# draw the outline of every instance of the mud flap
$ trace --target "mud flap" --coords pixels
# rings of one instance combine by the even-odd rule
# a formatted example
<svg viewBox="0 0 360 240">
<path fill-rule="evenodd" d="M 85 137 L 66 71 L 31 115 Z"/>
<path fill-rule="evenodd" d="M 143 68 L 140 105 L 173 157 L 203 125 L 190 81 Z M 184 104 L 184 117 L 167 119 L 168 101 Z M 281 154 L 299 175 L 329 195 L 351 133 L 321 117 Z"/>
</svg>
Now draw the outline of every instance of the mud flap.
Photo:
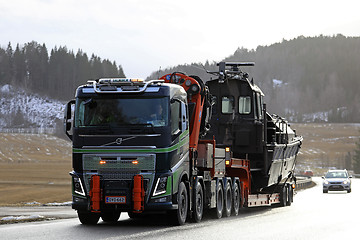
<svg viewBox="0 0 360 240">
<path fill-rule="evenodd" d="M 145 195 L 144 186 L 143 176 L 141 175 L 137 175 L 135 176 L 134 177 L 133 198 L 133 212 L 135 213 L 139 213 L 143 212 L 144 208 L 144 199 Z"/>
<path fill-rule="evenodd" d="M 100 180 L 100 176 L 98 175 L 94 175 L 91 177 L 90 188 L 90 193 L 89 191 L 90 199 L 90 208 L 91 212 L 98 213 L 100 213 L 100 207 L 101 195 Z"/>
</svg>

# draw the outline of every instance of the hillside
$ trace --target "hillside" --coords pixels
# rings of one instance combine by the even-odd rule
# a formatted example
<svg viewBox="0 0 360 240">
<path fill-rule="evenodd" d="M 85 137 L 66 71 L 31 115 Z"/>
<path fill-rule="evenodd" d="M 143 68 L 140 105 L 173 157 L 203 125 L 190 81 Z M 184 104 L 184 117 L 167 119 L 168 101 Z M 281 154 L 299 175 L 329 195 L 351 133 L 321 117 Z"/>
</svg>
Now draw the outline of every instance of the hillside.
<svg viewBox="0 0 360 240">
<path fill-rule="evenodd" d="M 263 90 L 269 111 L 288 118 L 294 122 L 328 121 L 333 122 L 360 122 L 360 69 L 358 65 L 360 61 L 360 37 L 347 37 L 338 35 L 331 37 L 324 36 L 314 37 L 301 37 L 288 41 L 284 40 L 280 43 L 276 43 L 269 46 L 258 46 L 254 51 L 243 48 L 237 49 L 234 54 L 223 59 L 223 61 L 255 61 L 255 67 L 242 69 L 252 76 L 255 82 Z M 205 81 L 215 77 L 206 73 L 204 68 L 210 71 L 216 70 L 216 63 L 205 62 L 204 66 L 198 63 L 180 65 L 154 73 L 148 78 L 156 78 L 166 73 L 177 71 L 184 72 L 191 75 L 198 75 Z"/>
<path fill-rule="evenodd" d="M 62 128 L 62 123 L 64 107 L 64 103 L 59 101 L 44 97 L 35 94 L 29 93 L 22 89 L 13 87 L 9 85 L 0 86 L 0 132 L 14 131 L 14 129 L 22 129 L 22 131 L 42 131 L 54 133 L 57 128 Z"/>
</svg>

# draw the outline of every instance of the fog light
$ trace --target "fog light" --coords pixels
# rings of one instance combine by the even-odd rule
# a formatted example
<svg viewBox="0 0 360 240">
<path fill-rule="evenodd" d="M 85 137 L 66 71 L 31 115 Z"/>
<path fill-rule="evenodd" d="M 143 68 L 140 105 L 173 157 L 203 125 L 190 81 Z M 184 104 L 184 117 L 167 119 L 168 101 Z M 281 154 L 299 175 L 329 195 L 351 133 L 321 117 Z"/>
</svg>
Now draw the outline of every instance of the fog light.
<svg viewBox="0 0 360 240">
<path fill-rule="evenodd" d="M 160 197 L 162 198 L 155 199 L 154 202 L 159 203 L 167 202 L 166 201 L 166 197 Z"/>
</svg>

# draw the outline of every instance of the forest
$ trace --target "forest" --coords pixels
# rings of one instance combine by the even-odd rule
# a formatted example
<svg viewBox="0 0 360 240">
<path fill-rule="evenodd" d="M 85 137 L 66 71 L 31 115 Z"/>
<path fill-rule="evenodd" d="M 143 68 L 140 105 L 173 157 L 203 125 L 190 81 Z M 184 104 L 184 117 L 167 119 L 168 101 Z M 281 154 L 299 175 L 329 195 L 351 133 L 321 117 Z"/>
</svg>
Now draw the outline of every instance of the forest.
<svg viewBox="0 0 360 240">
<path fill-rule="evenodd" d="M 299 37 L 291 40 L 287 40 L 267 46 L 259 46 L 255 49 L 238 48 L 231 56 L 226 57 L 221 61 L 234 61 L 255 62 L 255 67 L 247 67 L 243 69 L 264 92 L 268 111 L 285 117 L 293 122 L 327 121 L 332 122 L 360 122 L 360 37 L 346 37 L 340 34 L 335 36 Z M 87 80 L 103 77 L 125 77 L 122 67 L 107 59 L 103 60 L 93 54 L 90 57 L 80 49 L 75 53 L 65 47 L 56 47 L 49 52 L 46 45 L 33 41 L 22 45 L 16 44 L 15 51 L 10 42 L 6 48 L 0 48 L 0 86 L 7 84 L 59 100 L 68 100 L 73 98 L 76 87 L 82 84 Z M 177 71 L 200 76 L 204 81 L 217 78 L 205 72 L 217 70 L 216 62 L 207 61 L 203 64 L 199 63 L 183 64 L 152 73 L 147 79 L 155 79 L 165 74 Z"/>
<path fill-rule="evenodd" d="M 72 50 L 68 50 L 67 47 L 56 47 L 49 52 L 45 44 L 40 44 L 34 41 L 21 45 L 17 44 L 14 51 L 10 42 L 5 50 L 0 47 L 0 86 L 7 84 L 35 93 L 60 100 L 68 100 L 74 97 L 75 90 L 79 85 L 83 84 L 90 79 L 96 79 L 102 77 L 125 77 L 121 64 L 117 67 L 116 62 L 112 62 L 107 59 L 103 60 L 99 57 L 93 54 L 89 57 L 79 49 L 75 55 Z"/>
<path fill-rule="evenodd" d="M 230 61 L 255 62 L 255 67 L 247 67 L 241 70 L 249 73 L 250 77 L 264 92 L 268 110 L 294 122 L 315 121 L 344 122 L 360 122 L 360 37 L 346 37 L 342 35 L 330 36 L 321 36 L 315 37 L 305 37 L 301 36 L 292 40 L 287 40 L 267 46 L 259 46 L 255 49 L 238 48 L 233 55 L 226 57 L 222 61 Z M 216 71 L 217 67 L 215 62 L 209 63 L 208 60 L 205 64 L 197 63 L 180 65 L 158 72 L 153 72 L 149 78 L 156 78 L 166 73 L 177 71 L 200 76 L 204 81 L 217 78 L 214 76 L 206 73 L 205 69 L 209 71 Z"/>
</svg>

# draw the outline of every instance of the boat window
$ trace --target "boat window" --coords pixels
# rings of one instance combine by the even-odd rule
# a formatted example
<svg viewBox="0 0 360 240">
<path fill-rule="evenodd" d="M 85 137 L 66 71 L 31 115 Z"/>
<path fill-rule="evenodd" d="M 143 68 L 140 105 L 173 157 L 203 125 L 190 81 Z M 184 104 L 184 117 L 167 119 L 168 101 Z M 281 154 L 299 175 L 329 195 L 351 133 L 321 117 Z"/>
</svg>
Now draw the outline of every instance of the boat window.
<svg viewBox="0 0 360 240">
<path fill-rule="evenodd" d="M 262 102 L 261 95 L 258 93 L 256 93 L 257 101 L 257 108 L 258 112 L 257 114 L 259 119 L 262 119 Z"/>
<path fill-rule="evenodd" d="M 239 99 L 239 113 L 242 114 L 250 114 L 251 110 L 251 100 L 250 96 L 240 96 Z"/>
<path fill-rule="evenodd" d="M 233 113 L 234 105 L 234 97 L 232 96 L 223 96 L 222 99 L 222 113 L 225 114 L 231 114 Z"/>
</svg>

